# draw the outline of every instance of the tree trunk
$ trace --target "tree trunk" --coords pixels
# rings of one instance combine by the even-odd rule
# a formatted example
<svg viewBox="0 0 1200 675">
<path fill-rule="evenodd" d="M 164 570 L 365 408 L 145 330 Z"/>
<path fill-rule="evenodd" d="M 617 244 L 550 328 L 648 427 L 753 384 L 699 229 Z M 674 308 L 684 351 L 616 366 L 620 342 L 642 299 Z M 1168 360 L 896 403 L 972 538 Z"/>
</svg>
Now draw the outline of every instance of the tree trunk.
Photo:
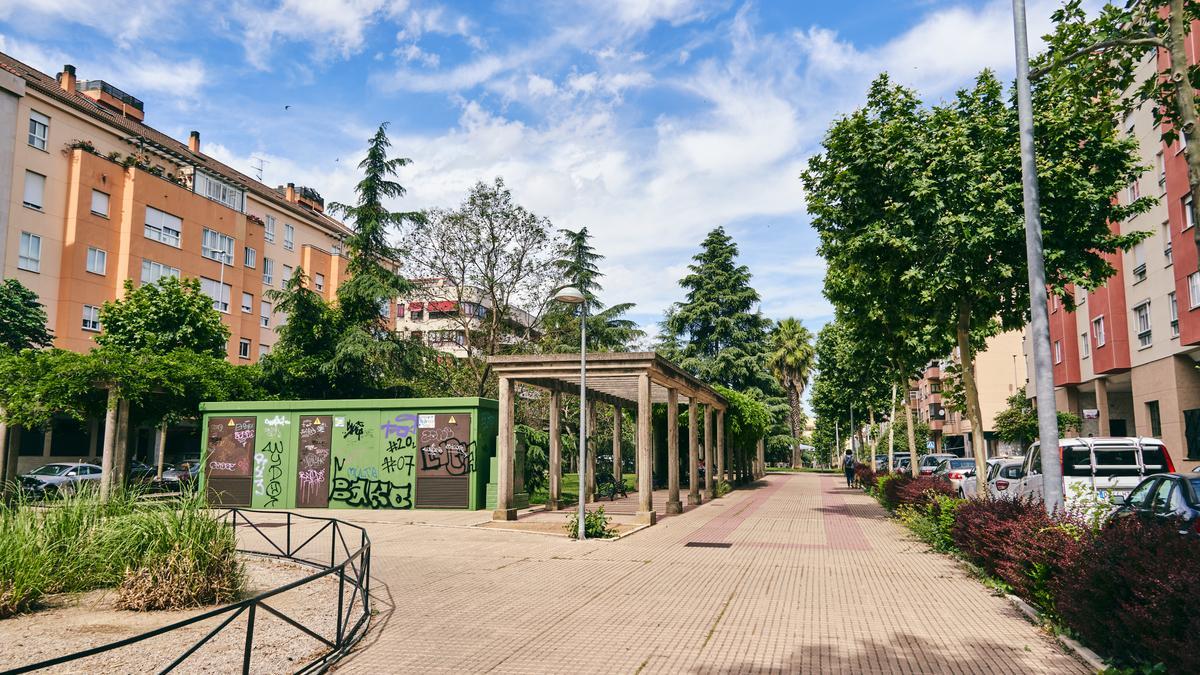
<svg viewBox="0 0 1200 675">
<path fill-rule="evenodd" d="M 167 425 L 164 421 L 158 428 L 158 452 L 157 463 L 156 480 L 161 481 L 164 468 L 165 456 L 165 448 L 167 433 Z"/>
<path fill-rule="evenodd" d="M 793 439 L 792 468 L 799 468 L 802 463 L 800 455 L 800 439 L 799 419 L 801 411 L 801 398 L 796 386 L 788 386 L 789 412 L 789 421 Z"/>
<path fill-rule="evenodd" d="M 907 437 L 910 460 L 910 469 L 911 473 L 914 478 L 919 475 L 918 462 L 918 454 L 916 444 L 912 409 L 906 398 L 903 406 L 905 410 L 906 417 Z"/>
<path fill-rule="evenodd" d="M 1168 22 L 1168 43 L 1171 62 L 1171 77 L 1175 84 L 1176 108 L 1180 125 L 1177 131 L 1186 143 L 1183 152 L 1187 164 L 1188 172 L 1189 191 L 1192 196 L 1193 217 L 1196 208 L 1200 206 L 1200 154 L 1196 145 L 1200 140 L 1195 134 L 1197 122 L 1196 93 L 1188 76 L 1189 64 L 1187 53 L 1188 32 L 1187 27 L 1188 19 L 1185 12 L 1185 0 L 1170 0 Z M 1194 237 L 1196 245 L 1200 249 L 1200 228 L 1195 228 Z"/>
<path fill-rule="evenodd" d="M 117 391 L 115 387 L 110 386 L 108 390 L 105 423 L 105 430 L 101 461 L 102 470 L 99 484 L 99 496 L 102 501 L 107 500 L 112 489 L 113 481 L 113 459 L 116 447 L 118 408 L 120 403 Z"/>
<path fill-rule="evenodd" d="M 975 459 L 978 496 L 987 497 L 986 473 L 986 445 L 984 439 L 982 414 L 975 377 L 973 353 L 970 340 L 971 310 L 967 302 L 960 302 L 956 334 L 960 355 L 962 378 L 968 416 L 971 422 L 973 452 Z"/>
<path fill-rule="evenodd" d="M 894 382 L 892 387 L 891 408 L 888 419 L 888 450 L 887 454 L 888 460 L 887 471 L 891 472 L 894 466 L 894 426 L 896 407 L 897 386 Z"/>
</svg>

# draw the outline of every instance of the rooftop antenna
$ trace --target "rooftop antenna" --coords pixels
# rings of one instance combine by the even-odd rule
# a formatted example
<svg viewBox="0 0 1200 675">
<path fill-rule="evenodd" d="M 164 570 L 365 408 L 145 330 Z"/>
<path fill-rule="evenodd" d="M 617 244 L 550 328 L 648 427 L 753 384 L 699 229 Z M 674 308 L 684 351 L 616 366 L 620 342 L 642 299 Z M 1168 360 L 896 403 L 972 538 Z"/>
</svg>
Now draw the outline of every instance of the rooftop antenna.
<svg viewBox="0 0 1200 675">
<path fill-rule="evenodd" d="M 260 157 L 252 157 L 251 166 L 256 171 L 256 178 L 259 182 L 263 182 L 263 172 L 266 164 L 271 162 Z"/>
</svg>

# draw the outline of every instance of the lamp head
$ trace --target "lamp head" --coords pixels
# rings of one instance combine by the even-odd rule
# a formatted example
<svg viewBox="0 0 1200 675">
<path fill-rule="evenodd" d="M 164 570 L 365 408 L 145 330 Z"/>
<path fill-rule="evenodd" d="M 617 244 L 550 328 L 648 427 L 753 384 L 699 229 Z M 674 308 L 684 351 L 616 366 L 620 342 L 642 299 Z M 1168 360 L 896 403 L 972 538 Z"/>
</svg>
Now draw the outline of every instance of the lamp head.
<svg viewBox="0 0 1200 675">
<path fill-rule="evenodd" d="M 583 293 L 578 289 L 572 286 L 568 286 L 559 290 L 554 294 L 553 299 L 559 302 L 570 304 L 582 304 L 586 299 Z"/>
</svg>

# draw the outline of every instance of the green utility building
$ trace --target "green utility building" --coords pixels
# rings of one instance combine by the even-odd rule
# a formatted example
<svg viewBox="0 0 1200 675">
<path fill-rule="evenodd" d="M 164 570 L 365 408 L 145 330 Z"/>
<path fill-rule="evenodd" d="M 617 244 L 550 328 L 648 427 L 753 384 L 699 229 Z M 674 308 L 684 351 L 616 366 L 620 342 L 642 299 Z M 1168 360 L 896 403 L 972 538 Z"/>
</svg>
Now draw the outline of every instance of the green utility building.
<svg viewBox="0 0 1200 675">
<path fill-rule="evenodd" d="M 262 508 L 352 508 L 375 509 L 443 508 L 484 509 L 497 434 L 498 408 L 496 400 L 477 398 L 216 402 L 201 404 L 204 433 L 201 479 L 214 503 Z"/>
</svg>

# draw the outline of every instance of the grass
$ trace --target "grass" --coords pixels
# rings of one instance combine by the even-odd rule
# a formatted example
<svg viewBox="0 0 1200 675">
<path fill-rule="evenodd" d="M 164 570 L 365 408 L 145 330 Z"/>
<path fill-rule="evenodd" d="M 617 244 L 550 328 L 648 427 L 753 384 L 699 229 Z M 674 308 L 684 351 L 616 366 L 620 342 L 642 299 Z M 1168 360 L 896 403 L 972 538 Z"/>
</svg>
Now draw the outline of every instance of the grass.
<svg viewBox="0 0 1200 675">
<path fill-rule="evenodd" d="M 232 528 L 214 519 L 201 492 L 186 494 L 175 500 L 141 501 L 137 491 L 120 492 L 102 503 L 93 491 L 82 491 L 50 502 L 33 505 L 20 499 L 0 507 L 0 619 L 34 608 L 46 594 L 83 592 L 103 588 L 117 588 L 119 606 L 132 609 L 159 609 L 196 606 L 232 600 L 244 589 L 244 574 L 236 556 L 236 542 Z"/>
<path fill-rule="evenodd" d="M 561 495 L 562 503 L 578 503 L 579 487 L 579 473 L 564 473 L 562 478 Z M 545 504 L 548 499 L 548 486 L 531 493 L 530 498 L 530 504 Z M 634 474 L 623 474 L 622 478 L 628 491 L 632 493 L 636 492 L 636 480 Z"/>
</svg>

